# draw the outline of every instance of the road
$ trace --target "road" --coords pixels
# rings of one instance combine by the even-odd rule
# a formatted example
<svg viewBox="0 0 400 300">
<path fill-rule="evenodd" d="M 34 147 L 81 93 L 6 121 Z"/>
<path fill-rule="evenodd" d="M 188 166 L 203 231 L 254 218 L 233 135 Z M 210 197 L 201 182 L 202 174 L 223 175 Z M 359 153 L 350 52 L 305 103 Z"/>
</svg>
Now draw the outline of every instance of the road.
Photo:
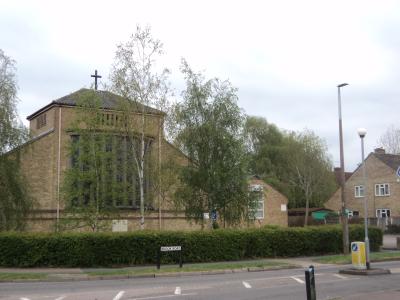
<svg viewBox="0 0 400 300">
<path fill-rule="evenodd" d="M 147 278 L 119 280 L 79 281 L 72 282 L 0 283 L 0 300 L 112 300 L 193 299 L 263 299 L 285 300 L 292 299 L 298 300 L 306 299 L 303 269 L 291 269 L 289 270 L 282 270 L 258 272 L 234 273 L 217 275 L 207 275 L 172 277 Z M 398 283 L 400 282 L 400 262 L 388 262 L 384 263 L 374 263 L 372 267 L 382 267 L 391 269 L 393 274 L 364 277 L 338 274 L 338 266 L 325 266 L 316 268 L 316 290 L 318 299 L 381 299 L 400 299 L 400 295 Z M 391 298 L 385 298 L 381 291 L 391 291 Z"/>
</svg>

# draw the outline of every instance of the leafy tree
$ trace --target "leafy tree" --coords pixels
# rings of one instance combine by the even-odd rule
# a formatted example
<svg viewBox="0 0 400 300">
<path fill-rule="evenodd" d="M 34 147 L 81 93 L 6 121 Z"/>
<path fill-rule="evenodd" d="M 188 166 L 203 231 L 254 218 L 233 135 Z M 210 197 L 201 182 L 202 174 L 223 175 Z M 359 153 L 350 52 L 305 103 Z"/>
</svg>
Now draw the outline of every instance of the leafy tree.
<svg viewBox="0 0 400 300">
<path fill-rule="evenodd" d="M 94 90 L 89 90 L 81 92 L 78 102 L 78 111 L 77 118 L 69 129 L 72 133 L 72 138 L 69 147 L 69 154 L 71 158 L 71 167 L 66 171 L 63 188 L 65 203 L 66 218 L 65 218 L 61 229 L 66 229 L 89 226 L 94 231 L 98 231 L 109 225 L 107 220 L 111 215 L 116 214 L 115 206 L 121 202 L 124 195 L 121 190 L 121 185 L 116 178 L 116 169 L 122 167 L 117 165 L 116 160 L 117 154 L 114 136 L 111 131 L 107 131 L 104 125 L 105 114 L 101 107 L 100 99 Z"/>
<path fill-rule="evenodd" d="M 379 146 L 383 147 L 386 151 L 387 153 L 396 154 L 400 154 L 400 129 L 395 127 L 396 126 L 392 125 L 387 128 L 387 129 L 383 135 L 379 138 L 378 142 Z"/>
<path fill-rule="evenodd" d="M 32 200 L 29 196 L 27 189 L 27 185 L 20 171 L 19 156 L 19 150 L 14 148 L 20 145 L 28 139 L 28 131 L 19 120 L 16 109 L 17 99 L 17 90 L 15 61 L 8 57 L 0 48 L 0 230 L 22 229 L 25 224 L 25 219 L 29 211 L 32 207 Z"/>
<path fill-rule="evenodd" d="M 222 81 L 215 79 L 205 81 L 201 74 L 195 74 L 184 60 L 181 68 L 186 80 L 186 89 L 183 93 L 183 102 L 178 104 L 176 108 L 176 121 L 178 128 L 178 133 L 176 142 L 189 159 L 189 165 L 182 168 L 181 180 L 183 184 L 177 191 L 177 198 L 184 207 L 187 217 L 191 218 L 198 222 L 203 220 L 203 213 L 207 211 L 211 214 L 215 212 L 223 220 L 223 225 L 230 224 L 236 224 L 248 217 L 248 210 L 252 205 L 248 190 L 245 148 L 242 134 L 244 122 L 244 116 L 237 104 L 236 89 L 227 81 Z"/>
<path fill-rule="evenodd" d="M 310 207 L 321 206 L 329 197 L 335 189 L 335 183 L 332 171 L 332 163 L 327 155 L 327 151 L 325 143 L 313 133 L 309 131 L 297 133 L 279 130 L 274 124 L 269 124 L 263 117 L 247 117 L 245 133 L 246 133 L 247 149 L 250 162 L 250 172 L 259 175 L 266 181 L 288 197 L 290 207 Z"/>
<path fill-rule="evenodd" d="M 289 181 L 297 195 L 301 197 L 300 199 L 295 199 L 297 206 L 301 206 L 306 208 L 305 221 L 305 226 L 307 225 L 308 215 L 310 205 L 315 206 L 321 206 L 328 198 L 332 194 L 336 188 L 332 170 L 332 163 L 326 154 L 327 150 L 325 143 L 311 131 L 305 131 L 301 133 L 291 133 L 287 138 L 286 154 L 288 158 L 289 174 Z"/>
<path fill-rule="evenodd" d="M 128 99 L 130 101 L 121 106 L 120 110 L 124 114 L 125 124 L 123 128 L 130 141 L 130 151 L 132 155 L 139 180 L 140 202 L 140 227 L 144 230 L 145 192 L 145 163 L 146 149 L 149 149 L 151 141 L 146 137 L 147 128 L 151 125 L 151 116 L 147 110 L 150 105 L 164 111 L 168 104 L 167 98 L 169 91 L 168 77 L 169 73 L 168 69 L 157 70 L 155 59 L 163 53 L 163 46 L 161 42 L 152 37 L 149 26 L 143 29 L 138 26 L 135 34 L 133 34 L 128 42 L 118 45 L 110 78 L 112 91 Z M 140 122 L 133 120 L 132 116 L 140 112 Z M 163 126 L 163 120 L 159 120 L 160 131 Z"/>
<path fill-rule="evenodd" d="M 175 157 L 173 155 L 164 158 L 160 164 L 154 167 L 149 168 L 150 176 L 153 179 L 150 181 L 152 190 L 156 194 L 160 197 L 159 204 L 164 203 L 170 207 L 176 206 L 175 207 L 177 211 L 179 208 L 179 204 L 176 208 L 177 203 L 174 200 L 174 192 L 179 184 L 179 166 L 177 162 Z M 160 220 L 160 230 L 161 228 L 161 219 Z M 160 210 L 163 207 L 159 207 Z M 161 214 L 158 216 L 161 218 Z"/>
<path fill-rule="evenodd" d="M 285 152 L 285 141 L 286 137 L 285 132 L 281 131 L 276 125 L 268 123 L 266 119 L 262 117 L 247 116 L 245 126 L 245 134 L 247 149 L 247 154 L 249 157 L 249 173 L 256 174 L 262 177 L 267 182 L 271 184 L 280 191 L 288 196 L 288 184 L 284 182 L 287 175 L 288 164 Z"/>
</svg>

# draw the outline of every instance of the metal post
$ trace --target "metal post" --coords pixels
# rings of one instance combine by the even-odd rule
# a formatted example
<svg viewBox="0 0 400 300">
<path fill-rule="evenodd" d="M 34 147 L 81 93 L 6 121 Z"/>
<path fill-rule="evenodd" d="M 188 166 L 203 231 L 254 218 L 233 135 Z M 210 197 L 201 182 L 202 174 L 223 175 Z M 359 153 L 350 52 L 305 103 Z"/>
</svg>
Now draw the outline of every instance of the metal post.
<svg viewBox="0 0 400 300">
<path fill-rule="evenodd" d="M 364 145 L 365 130 L 363 131 L 359 130 L 359 134 L 361 139 L 362 169 L 363 176 L 364 190 L 364 217 L 365 239 L 365 245 L 366 265 L 367 269 L 370 269 L 370 263 L 369 256 L 370 251 L 369 247 L 368 228 L 368 206 L 367 187 L 366 166 L 365 166 Z"/>
<path fill-rule="evenodd" d="M 308 300 L 316 300 L 315 280 L 315 278 L 314 267 L 311 265 L 305 272 L 306 287 L 307 299 Z"/>
<path fill-rule="evenodd" d="M 157 269 L 160 269 L 160 265 L 161 255 L 161 249 L 159 248 L 157 252 Z"/>
<path fill-rule="evenodd" d="M 341 196 L 341 205 L 342 203 L 341 212 L 341 217 L 343 236 L 342 235 L 343 243 L 343 253 L 348 255 L 349 251 L 349 240 L 348 225 L 348 221 L 346 213 L 346 209 L 345 186 L 345 181 L 344 158 L 343 142 L 342 123 L 341 100 L 341 92 L 340 88 L 349 84 L 343 83 L 337 86 L 338 90 L 338 101 L 339 123 L 339 131 L 340 153 L 340 167 L 341 169 L 340 174 Z"/>
<path fill-rule="evenodd" d="M 180 252 L 179 250 L 180 254 L 179 259 L 179 265 L 181 269 L 183 265 L 182 256 L 182 248 Z"/>
</svg>

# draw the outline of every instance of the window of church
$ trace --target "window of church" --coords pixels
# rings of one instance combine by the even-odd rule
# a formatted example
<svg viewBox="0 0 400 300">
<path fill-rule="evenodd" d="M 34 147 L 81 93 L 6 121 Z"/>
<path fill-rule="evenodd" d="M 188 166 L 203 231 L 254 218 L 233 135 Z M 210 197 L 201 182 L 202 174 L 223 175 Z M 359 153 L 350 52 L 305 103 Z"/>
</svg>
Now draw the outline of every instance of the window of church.
<svg viewBox="0 0 400 300">
<path fill-rule="evenodd" d="M 81 135 L 77 134 L 71 135 L 72 146 L 71 159 L 70 159 L 73 178 L 72 186 L 76 187 L 78 190 L 75 197 L 72 201 L 76 206 L 85 205 L 89 205 L 91 201 L 95 201 L 95 197 L 100 197 L 99 201 L 108 207 L 129 208 L 139 208 L 140 202 L 140 188 L 137 167 L 132 150 L 138 151 L 139 141 L 135 139 L 133 148 L 129 137 L 112 134 L 102 134 L 98 133 L 95 137 L 83 134 Z M 151 191 L 152 186 L 151 181 L 150 170 L 151 140 L 146 141 L 144 190 L 146 207 L 151 209 L 152 196 Z M 100 193 L 96 194 L 97 189 L 100 188 Z"/>
<path fill-rule="evenodd" d="M 45 113 L 41 115 L 39 115 L 36 119 L 36 129 L 39 129 L 45 126 L 46 124 L 46 113 Z"/>
<path fill-rule="evenodd" d="M 101 116 L 101 125 L 104 126 L 118 126 L 119 119 L 117 118 L 119 117 L 114 114 L 108 113 L 102 113 Z"/>
</svg>

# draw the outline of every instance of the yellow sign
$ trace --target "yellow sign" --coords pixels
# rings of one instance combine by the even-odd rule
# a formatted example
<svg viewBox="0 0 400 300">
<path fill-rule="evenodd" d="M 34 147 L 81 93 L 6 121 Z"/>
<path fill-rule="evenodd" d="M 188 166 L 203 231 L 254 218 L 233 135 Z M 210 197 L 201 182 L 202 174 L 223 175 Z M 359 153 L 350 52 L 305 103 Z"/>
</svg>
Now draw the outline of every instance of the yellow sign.
<svg viewBox="0 0 400 300">
<path fill-rule="evenodd" d="M 365 243 L 363 242 L 352 242 L 351 244 L 351 248 L 352 264 L 354 268 L 359 269 L 366 269 L 366 260 Z"/>
</svg>

